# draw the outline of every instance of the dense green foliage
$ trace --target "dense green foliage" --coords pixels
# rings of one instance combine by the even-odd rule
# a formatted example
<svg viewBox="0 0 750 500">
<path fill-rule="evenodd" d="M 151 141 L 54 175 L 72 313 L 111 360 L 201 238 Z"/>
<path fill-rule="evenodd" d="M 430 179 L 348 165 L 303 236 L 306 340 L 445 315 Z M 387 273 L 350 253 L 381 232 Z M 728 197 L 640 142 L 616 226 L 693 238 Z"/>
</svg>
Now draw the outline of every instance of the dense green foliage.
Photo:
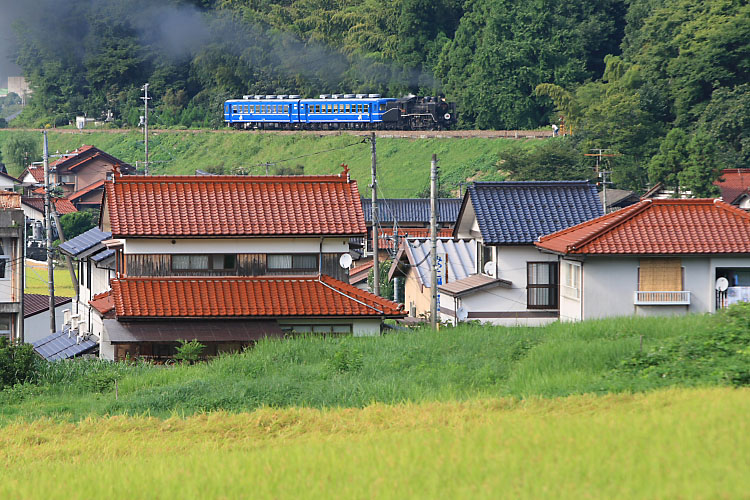
<svg viewBox="0 0 750 500">
<path fill-rule="evenodd" d="M 29 344 L 18 344 L 10 343 L 7 337 L 0 335 L 0 389 L 31 380 L 35 373 L 36 359 L 32 346 Z"/>
<path fill-rule="evenodd" d="M 66 239 L 71 239 L 94 227 L 98 224 L 98 212 L 87 210 L 81 210 L 83 211 L 74 212 L 60 216 L 60 223 L 62 227 L 64 235 Z"/>
<path fill-rule="evenodd" d="M 393 334 L 375 338 L 332 337 L 309 337 L 280 341 L 264 341 L 242 354 L 222 356 L 208 363 L 167 367 L 96 361 L 42 363 L 32 383 L 17 385 L 0 393 L 0 418 L 51 416 L 78 419 L 92 414 L 148 414 L 156 416 L 217 410 L 243 411 L 265 406 L 361 407 L 376 402 L 393 403 L 406 401 L 461 400 L 477 396 L 560 396 L 569 394 L 638 391 L 670 386 L 719 385 L 747 385 L 750 381 L 750 356 L 747 349 L 748 307 L 735 307 L 726 314 L 662 318 L 625 318 L 577 323 L 556 323 L 540 328 L 506 328 L 475 325 Z M 119 399 L 113 396 L 115 378 L 119 386 Z"/>
<path fill-rule="evenodd" d="M 16 175 L 20 175 L 23 169 L 31 163 L 39 159 L 41 148 L 41 141 L 39 137 L 33 137 L 29 135 L 14 135 L 8 135 L 6 140 L 2 144 L 1 150 L 3 160 L 6 164 L 9 171 Z"/>
</svg>

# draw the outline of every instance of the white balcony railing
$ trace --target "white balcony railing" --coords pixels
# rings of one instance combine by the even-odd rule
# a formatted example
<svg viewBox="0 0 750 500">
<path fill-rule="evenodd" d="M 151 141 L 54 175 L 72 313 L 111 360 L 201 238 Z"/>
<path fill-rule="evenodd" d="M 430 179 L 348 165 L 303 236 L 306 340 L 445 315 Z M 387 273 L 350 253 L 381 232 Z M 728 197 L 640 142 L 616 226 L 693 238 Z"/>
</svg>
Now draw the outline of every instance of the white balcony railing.
<svg viewBox="0 0 750 500">
<path fill-rule="evenodd" d="M 635 291 L 634 305 L 690 305 L 690 291 Z"/>
</svg>

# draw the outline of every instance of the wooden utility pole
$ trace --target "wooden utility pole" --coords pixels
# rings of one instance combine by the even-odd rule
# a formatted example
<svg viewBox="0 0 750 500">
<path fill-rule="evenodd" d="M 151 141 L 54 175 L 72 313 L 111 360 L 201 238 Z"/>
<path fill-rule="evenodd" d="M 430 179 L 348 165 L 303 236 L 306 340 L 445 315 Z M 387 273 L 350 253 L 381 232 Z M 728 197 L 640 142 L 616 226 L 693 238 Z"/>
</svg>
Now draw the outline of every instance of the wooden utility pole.
<svg viewBox="0 0 750 500">
<path fill-rule="evenodd" d="M 376 170 L 377 166 L 376 155 L 376 136 L 374 131 L 370 135 L 372 163 L 371 167 L 372 181 L 372 199 L 371 203 L 372 223 L 372 239 L 373 259 L 374 263 L 373 268 L 373 293 L 378 296 L 380 295 L 379 276 L 379 256 L 378 227 L 377 187 L 377 183 Z"/>
<path fill-rule="evenodd" d="M 147 177 L 149 174 L 149 157 L 148 134 L 148 101 L 151 99 L 148 95 L 148 90 L 149 84 L 146 82 L 143 88 L 144 92 L 144 97 L 140 98 L 144 101 L 144 132 L 145 154 L 144 170 Z"/>
<path fill-rule="evenodd" d="M 584 154 L 584 156 L 592 156 L 596 158 L 596 162 L 595 171 L 599 177 L 602 188 L 602 202 L 605 215 L 607 212 L 607 186 L 610 182 L 607 177 L 611 172 L 602 168 L 602 161 L 604 157 L 614 157 L 620 155 L 609 153 L 610 149 L 593 148 L 591 151 L 595 151 L 595 153 Z"/>
<path fill-rule="evenodd" d="M 54 269 L 53 264 L 52 231 L 52 220 L 51 189 L 49 161 L 48 142 L 47 132 L 46 129 L 43 133 L 44 140 L 43 145 L 43 158 L 45 185 L 44 190 L 45 195 L 44 199 L 47 252 L 48 280 L 50 323 L 50 333 L 54 334 L 56 332 L 55 309 Z"/>
<path fill-rule="evenodd" d="M 437 181 L 437 175 L 438 171 L 437 166 L 437 156 L 433 153 L 431 164 L 430 204 L 431 208 L 430 227 L 431 249 L 431 310 L 430 319 L 432 328 L 436 330 L 438 322 L 438 304 L 437 281 Z"/>
</svg>

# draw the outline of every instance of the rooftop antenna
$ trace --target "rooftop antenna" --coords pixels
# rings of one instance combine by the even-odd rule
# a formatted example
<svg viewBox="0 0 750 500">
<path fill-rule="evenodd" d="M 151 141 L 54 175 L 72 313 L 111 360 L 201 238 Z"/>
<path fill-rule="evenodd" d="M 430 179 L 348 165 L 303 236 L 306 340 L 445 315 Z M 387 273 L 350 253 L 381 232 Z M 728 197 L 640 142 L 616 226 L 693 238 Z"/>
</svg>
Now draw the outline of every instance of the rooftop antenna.
<svg viewBox="0 0 750 500">
<path fill-rule="evenodd" d="M 619 154 L 609 153 L 611 149 L 592 148 L 593 153 L 584 154 L 584 156 L 595 157 L 596 161 L 595 171 L 599 178 L 599 183 L 602 187 L 602 200 L 603 208 L 605 215 L 608 211 L 607 196 L 607 185 L 612 183 L 607 178 L 611 171 L 602 169 L 602 164 L 603 158 L 607 158 L 611 157 L 620 156 Z"/>
</svg>

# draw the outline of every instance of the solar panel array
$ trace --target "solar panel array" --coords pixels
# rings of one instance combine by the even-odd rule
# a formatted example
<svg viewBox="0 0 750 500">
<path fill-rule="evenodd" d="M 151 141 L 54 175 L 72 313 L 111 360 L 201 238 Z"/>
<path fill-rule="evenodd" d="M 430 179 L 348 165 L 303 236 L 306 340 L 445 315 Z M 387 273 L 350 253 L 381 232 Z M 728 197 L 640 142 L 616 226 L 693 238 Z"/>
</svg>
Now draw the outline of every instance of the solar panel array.
<svg viewBox="0 0 750 500">
<path fill-rule="evenodd" d="M 75 357 L 90 351 L 97 347 L 97 343 L 89 339 L 83 340 L 78 345 L 74 334 L 69 337 L 67 332 L 57 332 L 31 344 L 34 350 L 48 361 L 53 361 L 61 359 L 67 359 Z"/>
</svg>

